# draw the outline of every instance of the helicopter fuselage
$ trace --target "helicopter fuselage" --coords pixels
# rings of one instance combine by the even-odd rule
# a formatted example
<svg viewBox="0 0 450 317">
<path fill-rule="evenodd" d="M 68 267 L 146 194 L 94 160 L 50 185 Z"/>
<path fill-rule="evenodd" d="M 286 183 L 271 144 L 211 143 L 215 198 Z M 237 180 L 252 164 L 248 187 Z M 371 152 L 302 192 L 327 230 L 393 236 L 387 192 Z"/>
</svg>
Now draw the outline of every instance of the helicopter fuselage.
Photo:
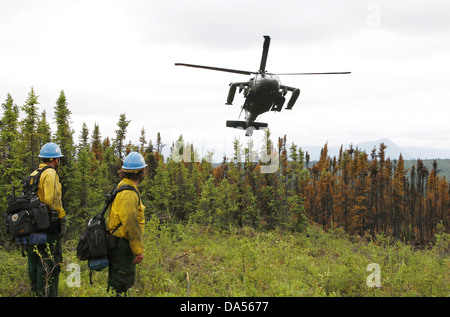
<svg viewBox="0 0 450 317">
<path fill-rule="evenodd" d="M 256 74 L 256 76 L 252 79 L 251 88 L 248 94 L 244 105 L 244 109 L 251 113 L 255 117 L 261 114 L 270 110 L 279 94 L 280 86 L 281 84 L 278 76 L 273 75 L 269 74 Z"/>
</svg>

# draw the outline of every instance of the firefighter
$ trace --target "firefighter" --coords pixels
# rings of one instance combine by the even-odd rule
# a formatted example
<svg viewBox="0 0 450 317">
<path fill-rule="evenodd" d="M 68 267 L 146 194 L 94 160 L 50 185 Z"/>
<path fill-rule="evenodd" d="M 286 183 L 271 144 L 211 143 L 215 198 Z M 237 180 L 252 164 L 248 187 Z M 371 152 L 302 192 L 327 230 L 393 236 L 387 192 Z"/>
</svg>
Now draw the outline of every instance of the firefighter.
<svg viewBox="0 0 450 317">
<path fill-rule="evenodd" d="M 47 231 L 47 243 L 36 247 L 32 245 L 28 246 L 27 254 L 28 262 L 28 271 L 32 293 L 41 297 L 46 296 L 55 298 L 58 294 L 58 285 L 62 259 L 62 245 L 61 240 L 67 231 L 67 226 L 66 213 L 62 205 L 62 188 L 57 170 L 63 156 L 59 147 L 57 144 L 51 142 L 45 144 L 41 149 L 38 156 L 43 160 L 37 169 L 30 175 L 34 175 L 47 166 L 51 168 L 45 168 L 40 177 L 37 194 L 41 202 L 45 203 L 50 217 L 50 227 Z"/>
<path fill-rule="evenodd" d="M 143 236 L 145 223 L 144 214 L 145 208 L 140 199 L 140 196 L 134 190 L 125 190 L 118 193 L 111 206 L 107 222 L 110 232 L 114 230 L 113 235 L 116 247 L 110 250 L 109 255 L 108 290 L 113 289 L 117 295 L 125 295 L 127 290 L 133 286 L 136 272 L 136 265 L 142 262 L 144 258 L 144 249 Z M 117 187 L 118 189 L 123 185 L 130 185 L 136 188 L 144 177 L 145 161 L 141 154 L 135 152 L 131 152 L 125 157 L 123 165 L 119 173 L 121 180 Z"/>
</svg>

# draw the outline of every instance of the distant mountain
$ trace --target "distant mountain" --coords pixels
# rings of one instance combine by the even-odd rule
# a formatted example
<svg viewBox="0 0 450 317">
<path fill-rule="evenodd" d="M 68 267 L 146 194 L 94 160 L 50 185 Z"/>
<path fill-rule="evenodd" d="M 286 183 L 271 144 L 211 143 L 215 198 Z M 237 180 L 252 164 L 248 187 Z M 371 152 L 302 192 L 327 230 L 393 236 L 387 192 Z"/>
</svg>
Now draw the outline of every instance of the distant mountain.
<svg viewBox="0 0 450 317">
<path fill-rule="evenodd" d="M 403 148 L 416 159 L 418 158 L 425 159 L 450 159 L 450 150 L 430 149 L 426 148 L 408 147 Z"/>
<path fill-rule="evenodd" d="M 408 152 L 408 151 L 402 148 L 390 140 L 388 139 L 381 139 L 379 140 L 360 143 L 356 145 L 360 150 L 366 151 L 366 153 L 370 154 L 373 149 L 376 148 L 378 153 L 378 150 L 381 143 L 384 143 L 387 147 L 385 151 L 386 157 L 390 157 L 392 159 L 397 159 L 400 155 L 401 154 L 404 160 L 408 160 L 416 158 L 415 157 L 409 153 Z"/>
<path fill-rule="evenodd" d="M 374 141 L 364 142 L 354 145 L 353 148 L 357 148 L 370 154 L 374 148 L 378 151 L 380 144 L 384 143 L 387 147 L 385 151 L 386 157 L 390 157 L 392 159 L 398 159 L 401 153 L 404 160 L 427 159 L 450 159 L 450 150 L 431 149 L 427 148 L 411 147 L 401 147 L 390 140 L 386 138 Z M 323 147 L 317 146 L 305 146 L 301 148 L 304 152 L 308 151 L 311 161 L 317 160 L 320 158 L 320 154 Z M 339 154 L 340 147 L 328 146 L 328 153 L 330 157 L 338 156 Z M 343 148 L 348 149 L 350 145 L 344 145 Z"/>
</svg>

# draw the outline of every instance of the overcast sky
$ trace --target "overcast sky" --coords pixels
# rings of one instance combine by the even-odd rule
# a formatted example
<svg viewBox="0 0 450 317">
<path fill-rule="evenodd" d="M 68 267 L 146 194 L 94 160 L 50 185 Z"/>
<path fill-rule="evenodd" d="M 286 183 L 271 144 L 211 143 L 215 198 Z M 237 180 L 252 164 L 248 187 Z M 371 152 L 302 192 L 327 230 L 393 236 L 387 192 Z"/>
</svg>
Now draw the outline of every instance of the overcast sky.
<svg viewBox="0 0 450 317">
<path fill-rule="evenodd" d="M 248 80 L 250 76 L 174 66 L 174 62 L 180 62 L 255 71 L 259 68 L 264 35 L 271 35 L 271 40 L 266 69 L 270 72 L 313 72 L 352 71 L 350 75 L 304 76 L 280 76 L 282 84 L 300 88 L 301 94 L 293 110 L 263 114 L 258 121 L 268 122 L 273 139 L 286 134 L 289 142 L 302 146 L 344 145 L 387 138 L 404 147 L 411 146 L 450 150 L 450 22 L 448 18 L 450 1 L 361 1 L 242 0 L 208 1 L 175 0 L 145 1 L 80 1 L 0 0 L 0 100 L 2 104 L 9 92 L 19 106 L 23 105 L 31 88 L 39 95 L 40 111 L 46 109 L 49 121 L 54 122 L 53 108 L 61 90 L 65 91 L 71 113 L 72 126 L 75 131 L 74 140 L 78 141 L 83 121 L 91 132 L 95 123 L 99 124 L 102 137 L 114 138 L 120 113 L 125 113 L 130 122 L 126 140 L 137 144 L 143 126 L 148 138 L 154 141 L 158 131 L 169 147 L 181 134 L 203 154 L 208 150 L 232 155 L 232 140 L 239 136 L 242 143 L 248 142 L 243 132 L 225 127 L 226 120 L 237 120 L 243 100 L 242 94 L 237 94 L 233 106 L 225 105 L 229 82 Z M 262 132 L 254 132 L 253 139 L 258 142 L 262 137 Z"/>
</svg>

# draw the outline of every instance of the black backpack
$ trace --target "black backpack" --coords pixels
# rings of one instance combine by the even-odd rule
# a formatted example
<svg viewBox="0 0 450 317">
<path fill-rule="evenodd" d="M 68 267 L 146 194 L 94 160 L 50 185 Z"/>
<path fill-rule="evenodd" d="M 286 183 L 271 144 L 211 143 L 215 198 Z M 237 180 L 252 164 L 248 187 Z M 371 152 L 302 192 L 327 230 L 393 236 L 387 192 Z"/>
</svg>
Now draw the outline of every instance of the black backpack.
<svg viewBox="0 0 450 317">
<path fill-rule="evenodd" d="M 90 219 L 83 233 L 78 242 L 77 249 L 77 258 L 83 261 L 88 259 L 88 265 L 90 270 L 100 271 L 109 265 L 108 254 L 108 250 L 113 248 L 115 239 L 112 235 L 122 224 L 117 225 L 111 233 L 107 230 L 106 225 L 105 214 L 119 192 L 125 190 L 134 190 L 138 196 L 140 202 L 140 197 L 136 188 L 130 185 L 123 185 L 119 188 L 115 187 L 107 197 L 105 205 L 100 213 Z"/>
<path fill-rule="evenodd" d="M 6 232 L 12 235 L 15 239 L 17 244 L 22 245 L 22 252 L 25 245 L 44 244 L 47 240 L 47 233 L 51 223 L 50 213 L 48 212 L 45 204 L 41 202 L 37 194 L 40 177 L 43 171 L 51 167 L 47 166 L 41 169 L 38 169 L 36 174 L 32 176 L 28 176 L 22 180 L 23 190 L 22 194 L 16 198 L 14 186 L 12 193 L 12 198 L 9 200 L 7 208 L 4 214 L 5 220 Z"/>
</svg>

